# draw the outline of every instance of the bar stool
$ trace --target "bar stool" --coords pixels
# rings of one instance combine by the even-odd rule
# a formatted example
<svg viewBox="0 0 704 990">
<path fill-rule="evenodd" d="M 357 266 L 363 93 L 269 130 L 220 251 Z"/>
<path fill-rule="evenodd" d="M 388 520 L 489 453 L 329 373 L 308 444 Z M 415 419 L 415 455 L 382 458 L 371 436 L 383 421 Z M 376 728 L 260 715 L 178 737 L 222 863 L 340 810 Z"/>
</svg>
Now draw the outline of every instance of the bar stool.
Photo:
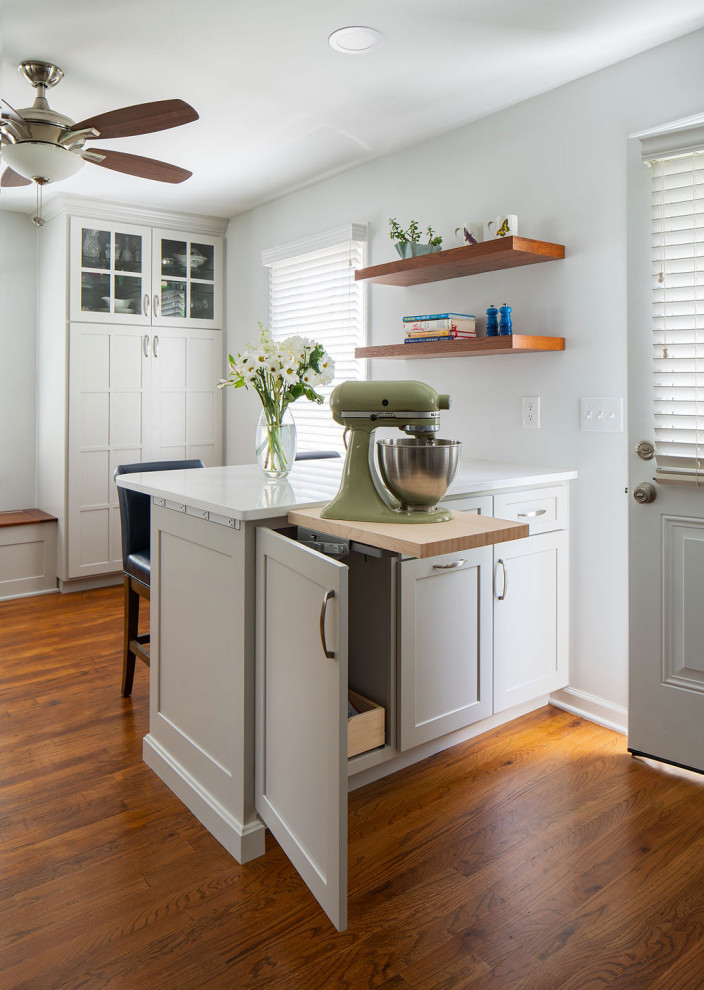
<svg viewBox="0 0 704 990">
<path fill-rule="evenodd" d="M 137 656 L 149 666 L 149 634 L 138 636 L 140 597 L 150 601 L 150 495 L 133 491 L 117 486 L 120 515 L 123 568 L 124 602 L 124 634 L 123 647 L 122 696 L 127 698 L 131 694 Z M 205 463 L 199 459 L 134 463 L 117 466 L 114 472 L 114 479 L 121 475 L 134 473 L 203 468 Z"/>
</svg>

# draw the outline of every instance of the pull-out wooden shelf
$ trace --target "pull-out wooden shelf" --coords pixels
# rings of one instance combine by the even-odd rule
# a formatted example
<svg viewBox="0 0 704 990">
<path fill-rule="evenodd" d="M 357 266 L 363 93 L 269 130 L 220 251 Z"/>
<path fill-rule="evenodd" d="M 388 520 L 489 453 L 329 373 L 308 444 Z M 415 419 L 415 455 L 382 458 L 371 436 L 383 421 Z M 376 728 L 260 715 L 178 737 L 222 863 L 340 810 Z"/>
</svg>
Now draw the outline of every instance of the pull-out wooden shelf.
<svg viewBox="0 0 704 990">
<path fill-rule="evenodd" d="M 563 351 L 565 347 L 565 338 L 555 337 L 512 334 L 514 335 L 463 339 L 405 344 L 380 345 L 364 347 L 355 349 L 355 358 L 379 358 L 410 359 L 444 357 L 477 356 L 495 354 L 527 353 L 547 351 Z"/>
<path fill-rule="evenodd" d="M 421 524 L 389 523 L 378 523 L 320 518 L 321 508 L 289 510 L 288 520 L 291 524 L 304 526 L 320 532 L 418 558 L 422 558 L 460 551 L 526 537 L 530 534 L 528 525 L 493 518 L 455 510 L 451 520 L 445 522 Z"/>
<path fill-rule="evenodd" d="M 358 270 L 355 273 L 355 280 L 402 286 L 409 286 L 562 259 L 566 253 L 563 245 L 519 237 L 505 237 L 483 242 L 475 245 L 468 245 Z"/>
</svg>

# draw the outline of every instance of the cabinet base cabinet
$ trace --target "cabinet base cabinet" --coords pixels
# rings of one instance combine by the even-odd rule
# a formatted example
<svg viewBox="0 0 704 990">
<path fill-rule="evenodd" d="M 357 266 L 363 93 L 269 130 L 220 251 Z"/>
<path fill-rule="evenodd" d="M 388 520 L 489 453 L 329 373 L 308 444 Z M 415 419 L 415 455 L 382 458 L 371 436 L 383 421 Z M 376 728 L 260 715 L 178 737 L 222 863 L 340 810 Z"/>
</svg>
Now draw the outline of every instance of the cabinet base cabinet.
<svg viewBox="0 0 704 990">
<path fill-rule="evenodd" d="M 403 560 L 400 566 L 400 664 L 401 672 L 399 749 L 404 751 L 468 725 L 491 714 L 492 696 L 492 547 L 487 547 L 431 558 Z"/>
<path fill-rule="evenodd" d="M 494 548 L 495 573 L 494 626 L 494 712 L 501 712 L 523 702 L 566 686 L 568 682 L 568 653 L 569 587 L 568 538 L 566 530 L 535 535 L 512 543 L 496 544 Z"/>
</svg>

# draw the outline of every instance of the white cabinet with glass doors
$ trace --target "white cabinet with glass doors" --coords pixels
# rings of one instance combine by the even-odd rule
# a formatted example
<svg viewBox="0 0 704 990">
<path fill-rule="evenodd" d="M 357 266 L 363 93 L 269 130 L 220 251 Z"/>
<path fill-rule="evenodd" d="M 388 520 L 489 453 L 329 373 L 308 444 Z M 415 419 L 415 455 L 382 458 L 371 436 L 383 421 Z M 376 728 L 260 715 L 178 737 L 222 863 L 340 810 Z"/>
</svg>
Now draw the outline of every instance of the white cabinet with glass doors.
<svg viewBox="0 0 704 990">
<path fill-rule="evenodd" d="M 71 320 L 162 327 L 222 328 L 222 239 L 212 235 L 72 217 L 70 228 L 70 280 L 69 307 Z"/>
</svg>

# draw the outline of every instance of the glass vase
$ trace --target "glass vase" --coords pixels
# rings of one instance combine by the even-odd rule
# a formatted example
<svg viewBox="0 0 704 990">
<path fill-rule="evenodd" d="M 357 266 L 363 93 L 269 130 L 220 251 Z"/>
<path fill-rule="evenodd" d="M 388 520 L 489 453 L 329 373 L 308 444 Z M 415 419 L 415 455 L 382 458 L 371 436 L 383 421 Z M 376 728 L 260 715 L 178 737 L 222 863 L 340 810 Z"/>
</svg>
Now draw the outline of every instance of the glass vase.
<svg viewBox="0 0 704 990">
<path fill-rule="evenodd" d="M 287 408 L 282 416 L 263 408 L 257 424 L 255 439 L 257 464 L 267 477 L 274 479 L 284 478 L 289 474 L 295 458 L 296 440 L 296 427 L 290 408 Z"/>
</svg>

